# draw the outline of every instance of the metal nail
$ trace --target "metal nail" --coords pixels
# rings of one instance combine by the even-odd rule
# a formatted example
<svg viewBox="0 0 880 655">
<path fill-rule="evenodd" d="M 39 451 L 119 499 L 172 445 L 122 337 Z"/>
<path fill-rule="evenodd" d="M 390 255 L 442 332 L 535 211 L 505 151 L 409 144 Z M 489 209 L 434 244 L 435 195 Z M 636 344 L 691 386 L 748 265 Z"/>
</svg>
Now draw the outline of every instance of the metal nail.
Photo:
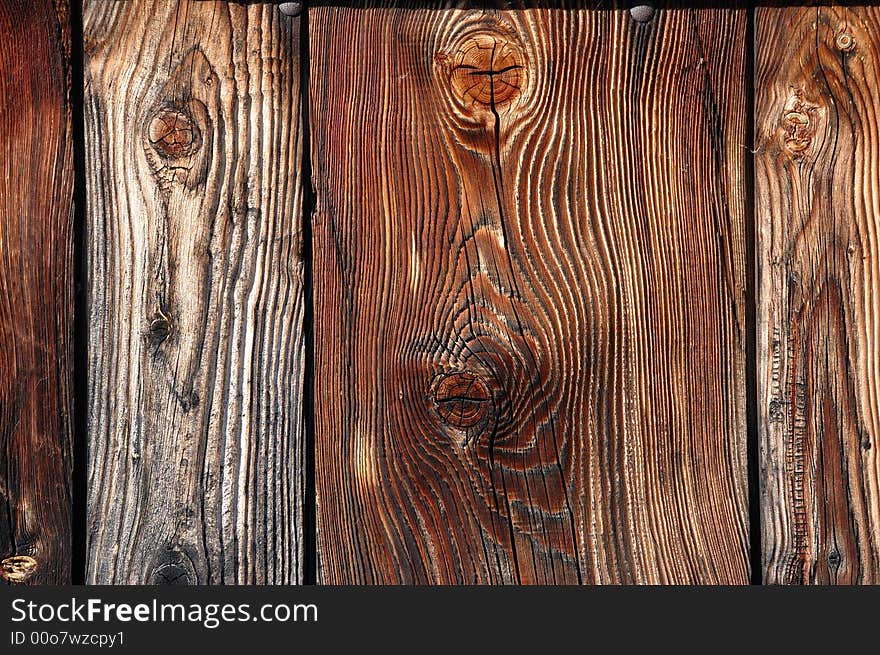
<svg viewBox="0 0 880 655">
<path fill-rule="evenodd" d="M 287 16 L 296 17 L 302 13 L 303 6 L 303 2 L 285 2 L 280 4 L 279 5 L 279 9 L 282 14 Z"/>
<path fill-rule="evenodd" d="M 630 13 L 633 20 L 640 23 L 645 23 L 649 22 L 653 19 L 655 12 L 655 8 L 650 5 L 636 5 L 630 8 Z"/>
</svg>

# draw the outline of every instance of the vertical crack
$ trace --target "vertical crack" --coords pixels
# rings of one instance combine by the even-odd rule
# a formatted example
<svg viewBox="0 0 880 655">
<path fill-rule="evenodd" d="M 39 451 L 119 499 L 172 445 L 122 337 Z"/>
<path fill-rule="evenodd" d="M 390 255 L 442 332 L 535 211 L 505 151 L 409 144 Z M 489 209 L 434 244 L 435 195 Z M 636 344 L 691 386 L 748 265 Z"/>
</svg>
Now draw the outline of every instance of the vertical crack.
<svg viewBox="0 0 880 655">
<path fill-rule="evenodd" d="M 490 60 L 490 70 L 488 74 L 490 83 L 490 110 L 494 119 L 494 132 L 493 177 L 499 221 L 505 246 L 505 252 L 508 261 L 509 281 L 516 299 L 520 299 L 521 295 L 514 272 L 514 263 L 508 246 L 509 241 L 503 206 L 504 187 L 502 174 L 501 151 L 501 119 L 497 107 L 495 93 L 495 76 L 508 70 L 512 67 L 502 68 L 499 72 L 494 69 L 497 42 L 494 43 Z M 529 377 L 530 393 L 540 398 L 549 419 L 556 466 L 558 471 L 570 527 L 570 534 L 577 575 L 578 584 L 583 584 L 575 521 L 566 486 L 557 443 L 555 424 L 543 393 L 539 393 L 530 374 Z M 511 302 L 511 307 L 519 335 L 524 334 L 522 321 L 515 303 Z M 528 356 L 530 365 L 536 368 L 537 358 L 528 343 L 524 341 L 524 348 Z M 508 505 L 508 518 L 512 539 L 513 531 L 512 518 L 510 514 L 509 502 L 505 489 L 505 499 Z M 490 462 L 493 461 L 494 439 L 490 444 Z M 511 545 L 515 563 L 517 557 L 515 545 L 512 540 Z M 552 575 L 555 583 L 555 568 L 550 557 Z M 517 580 L 521 573 L 517 564 Z M 504 474 L 502 469 L 502 483 L 504 483 Z M 546 537 L 546 526 L 542 526 Z M 532 554 L 534 559 L 534 548 Z"/>
</svg>

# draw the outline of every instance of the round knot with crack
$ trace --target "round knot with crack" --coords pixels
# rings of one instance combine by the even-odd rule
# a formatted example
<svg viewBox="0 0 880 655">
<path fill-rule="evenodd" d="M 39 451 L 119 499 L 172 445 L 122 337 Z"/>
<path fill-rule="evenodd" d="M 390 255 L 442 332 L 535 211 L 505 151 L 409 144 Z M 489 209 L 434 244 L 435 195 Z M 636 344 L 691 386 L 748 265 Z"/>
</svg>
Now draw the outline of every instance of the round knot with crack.
<svg viewBox="0 0 880 655">
<path fill-rule="evenodd" d="M 443 422 L 457 429 L 467 429 L 484 423 L 494 411 L 494 400 L 489 387 L 483 379 L 472 373 L 464 371 L 442 374 L 436 378 L 432 389 L 433 409 Z"/>
<path fill-rule="evenodd" d="M 201 135 L 197 126 L 190 116 L 185 112 L 174 109 L 162 109 L 151 119 L 148 129 L 148 139 L 157 152 L 164 157 L 171 159 L 179 159 L 193 154 L 201 144 Z"/>
<path fill-rule="evenodd" d="M 452 89 L 462 100 L 496 109 L 513 101 L 520 93 L 524 80 L 524 60 L 521 49 L 508 38 L 501 34 L 489 33 L 471 34 L 457 47 L 449 63 Z"/>
</svg>

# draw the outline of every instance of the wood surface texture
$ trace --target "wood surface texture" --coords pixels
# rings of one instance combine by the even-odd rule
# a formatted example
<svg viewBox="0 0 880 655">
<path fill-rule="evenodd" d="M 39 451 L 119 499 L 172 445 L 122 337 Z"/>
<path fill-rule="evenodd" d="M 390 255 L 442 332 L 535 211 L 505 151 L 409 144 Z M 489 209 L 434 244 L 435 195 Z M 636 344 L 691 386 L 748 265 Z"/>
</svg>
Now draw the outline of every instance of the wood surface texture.
<svg viewBox="0 0 880 655">
<path fill-rule="evenodd" d="M 0 398 L 0 561 L 0 577 L 9 581 L 59 585 L 71 582 L 72 432 L 71 357 L 73 322 L 73 177 L 70 90 L 70 32 L 68 3 L 49 0 L 0 0 L 0 166 Z"/>
<path fill-rule="evenodd" d="M 314 172 L 315 388 L 318 581 L 328 583 L 745 583 L 749 580 L 745 408 L 746 276 L 746 9 L 682 8 L 658 11 L 652 23 L 636 23 L 625 8 L 494 11 L 435 10 L 399 5 L 393 8 L 312 7 L 309 14 L 311 159 Z"/>
<path fill-rule="evenodd" d="M 301 391 L 303 369 L 300 156 L 299 19 L 282 16 L 274 5 L 166 0 L 127 2 L 86 0 L 84 7 L 86 143 L 89 247 L 89 470 L 87 582 L 95 583 L 296 583 L 303 575 L 302 509 L 304 493 Z"/>
<path fill-rule="evenodd" d="M 760 400 L 762 541 L 765 582 L 817 584 L 880 583 L 880 268 L 880 191 L 878 185 L 880 131 L 877 110 L 880 105 L 880 7 L 759 7 L 756 14 L 756 178 L 759 269 L 758 375 Z"/>
</svg>

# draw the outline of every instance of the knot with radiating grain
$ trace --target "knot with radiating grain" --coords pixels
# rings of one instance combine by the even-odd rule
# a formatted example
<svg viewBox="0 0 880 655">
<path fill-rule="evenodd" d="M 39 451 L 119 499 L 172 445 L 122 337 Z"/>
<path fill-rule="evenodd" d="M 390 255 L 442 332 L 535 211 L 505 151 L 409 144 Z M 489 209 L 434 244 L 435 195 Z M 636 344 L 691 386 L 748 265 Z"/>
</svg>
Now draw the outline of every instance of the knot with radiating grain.
<svg viewBox="0 0 880 655">
<path fill-rule="evenodd" d="M 472 35 L 459 45 L 450 65 L 450 76 L 453 90 L 466 103 L 474 103 L 486 106 L 493 110 L 512 102 L 519 94 L 524 78 L 522 53 L 516 44 L 503 34 L 486 32 Z"/>
<path fill-rule="evenodd" d="M 481 377 L 469 372 L 442 373 L 435 380 L 432 386 L 433 409 L 444 423 L 459 429 L 465 429 L 486 424 L 495 412 L 493 397 L 488 385 Z"/>
<path fill-rule="evenodd" d="M 439 37 L 441 42 L 434 56 L 434 74 L 439 88 L 449 105 L 451 117 L 459 123 L 458 127 L 483 129 L 494 125 L 499 118 L 521 102 L 529 82 L 529 66 L 524 46 L 513 27 L 505 21 L 491 16 L 482 15 L 477 18 L 467 19 Z"/>
</svg>

